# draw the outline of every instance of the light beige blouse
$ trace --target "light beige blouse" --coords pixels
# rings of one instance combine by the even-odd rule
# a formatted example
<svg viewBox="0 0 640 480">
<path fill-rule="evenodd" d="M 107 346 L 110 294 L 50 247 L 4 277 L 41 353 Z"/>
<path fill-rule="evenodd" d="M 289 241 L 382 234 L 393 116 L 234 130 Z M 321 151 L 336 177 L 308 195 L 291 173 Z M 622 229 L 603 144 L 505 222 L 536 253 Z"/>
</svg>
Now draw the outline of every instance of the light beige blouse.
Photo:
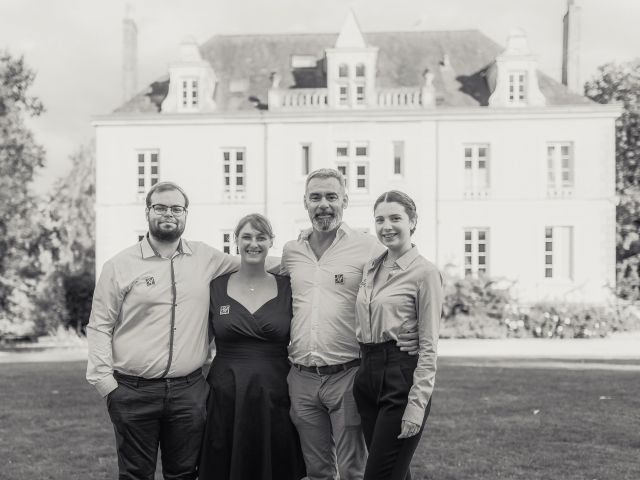
<svg viewBox="0 0 640 480">
<path fill-rule="evenodd" d="M 386 252 L 370 261 L 365 267 L 356 302 L 356 335 L 359 342 L 366 343 L 380 343 L 397 339 L 401 330 L 417 330 L 419 339 L 418 362 L 403 419 L 418 424 L 422 423 L 426 407 L 433 391 L 436 371 L 437 344 L 443 299 L 442 277 L 436 266 L 419 254 L 417 247 L 413 247 L 397 260 L 391 269 L 382 265 L 387 256 Z"/>
</svg>

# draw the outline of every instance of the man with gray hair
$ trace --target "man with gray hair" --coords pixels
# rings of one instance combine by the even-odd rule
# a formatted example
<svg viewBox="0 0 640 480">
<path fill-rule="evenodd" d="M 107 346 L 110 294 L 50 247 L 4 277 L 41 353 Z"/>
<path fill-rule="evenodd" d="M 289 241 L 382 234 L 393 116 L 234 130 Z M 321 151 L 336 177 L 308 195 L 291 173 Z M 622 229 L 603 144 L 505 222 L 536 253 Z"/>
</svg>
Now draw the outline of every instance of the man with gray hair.
<svg viewBox="0 0 640 480">
<path fill-rule="evenodd" d="M 283 247 L 282 270 L 291 277 L 293 300 L 293 314 L 289 352 L 292 365 L 288 378 L 291 401 L 291 417 L 299 433 L 309 480 L 333 480 L 339 477 L 344 480 L 362 479 L 366 462 L 366 447 L 353 394 L 353 381 L 359 365 L 359 346 L 356 339 L 355 302 L 364 267 L 370 259 L 380 255 L 385 249 L 373 236 L 355 231 L 342 221 L 343 211 L 349 204 L 343 175 L 334 169 L 320 169 L 308 174 L 303 202 L 313 227 L 303 232 L 298 239 L 289 242 Z M 403 335 L 398 344 L 402 349 L 417 353 L 417 334 Z"/>
<path fill-rule="evenodd" d="M 208 322 L 209 302 L 209 283 L 214 278 L 238 269 L 239 257 L 227 255 L 203 243 L 182 239 L 190 203 L 186 194 L 175 182 L 161 182 L 152 187 L 146 197 L 146 216 L 149 232 L 140 242 L 124 250 L 106 262 L 96 285 L 87 333 L 89 348 L 87 379 L 106 400 L 107 408 L 115 430 L 120 479 L 154 479 L 158 447 L 161 447 L 163 472 L 165 478 L 195 479 L 205 418 L 207 385 L 201 371 L 209 356 Z"/>
</svg>

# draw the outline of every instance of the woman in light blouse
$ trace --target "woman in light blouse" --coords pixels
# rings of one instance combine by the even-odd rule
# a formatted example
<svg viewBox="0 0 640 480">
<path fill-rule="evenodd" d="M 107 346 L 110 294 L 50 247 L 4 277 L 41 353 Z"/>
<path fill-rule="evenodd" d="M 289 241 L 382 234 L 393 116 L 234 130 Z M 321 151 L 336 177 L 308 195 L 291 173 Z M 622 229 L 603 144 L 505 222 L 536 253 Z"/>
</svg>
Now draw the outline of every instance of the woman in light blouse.
<svg viewBox="0 0 640 480">
<path fill-rule="evenodd" d="M 435 377 L 437 344 L 443 297 L 441 274 L 435 266 L 418 253 L 418 249 L 410 241 L 416 227 L 417 217 L 415 204 L 409 196 L 400 191 L 389 191 L 379 196 L 374 205 L 375 226 L 378 239 L 388 250 L 365 266 L 356 304 L 357 337 L 361 347 L 362 362 L 355 380 L 354 392 L 369 453 L 363 480 L 403 480 L 411 478 L 409 466 L 429 413 Z M 419 348 L 417 357 L 400 351 L 396 344 L 397 337 L 404 325 L 405 330 L 418 331 Z"/>
</svg>

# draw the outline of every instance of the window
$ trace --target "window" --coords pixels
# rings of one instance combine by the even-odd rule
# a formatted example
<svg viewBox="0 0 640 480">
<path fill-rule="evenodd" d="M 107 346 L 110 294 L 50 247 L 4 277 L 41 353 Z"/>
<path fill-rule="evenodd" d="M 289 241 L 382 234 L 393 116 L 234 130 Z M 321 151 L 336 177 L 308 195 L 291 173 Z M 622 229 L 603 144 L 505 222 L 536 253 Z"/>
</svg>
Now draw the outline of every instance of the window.
<svg viewBox="0 0 640 480">
<path fill-rule="evenodd" d="M 349 166 L 348 160 L 349 154 L 349 143 L 338 143 L 336 146 L 336 155 L 337 159 L 336 164 L 336 168 L 343 176 L 345 180 L 345 188 L 348 188 L 349 184 L 348 174 Z"/>
<path fill-rule="evenodd" d="M 364 193 L 368 192 L 369 186 L 369 146 L 368 142 L 340 142 L 336 144 L 336 169 L 342 173 L 345 178 L 345 186 L 348 190 L 361 192 Z"/>
<path fill-rule="evenodd" d="M 483 144 L 477 145 L 468 145 L 464 147 L 464 188 L 466 196 L 484 196 L 488 193 L 489 185 L 489 145 Z"/>
<path fill-rule="evenodd" d="M 138 170 L 137 175 L 138 178 L 137 189 L 138 194 L 144 194 L 154 185 L 159 181 L 159 151 L 137 151 L 137 166 Z"/>
<path fill-rule="evenodd" d="M 368 191 L 368 164 L 356 164 L 356 189 L 362 191 Z"/>
<path fill-rule="evenodd" d="M 356 65 L 355 74 L 357 78 L 361 78 L 365 77 L 365 65 L 360 63 Z"/>
<path fill-rule="evenodd" d="M 570 193 L 566 191 L 573 188 L 574 184 L 574 175 L 573 144 L 568 142 L 547 143 L 547 177 L 548 195 L 553 196 Z"/>
<path fill-rule="evenodd" d="M 471 275 L 476 277 L 488 274 L 488 229 L 482 228 L 469 228 L 464 230 L 464 272 L 465 276 Z"/>
<path fill-rule="evenodd" d="M 509 103 L 526 103 L 526 72 L 510 72 L 509 75 Z"/>
<path fill-rule="evenodd" d="M 339 104 L 342 105 L 348 105 L 349 99 L 348 90 L 348 86 L 346 85 L 340 85 L 339 88 Z"/>
<path fill-rule="evenodd" d="M 573 237 L 572 227 L 545 227 L 545 259 L 544 266 L 545 278 L 568 279 L 572 279 L 572 235 Z"/>
<path fill-rule="evenodd" d="M 363 105 L 365 102 L 365 88 L 363 85 L 360 85 L 356 86 L 356 103 L 359 105 Z"/>
<path fill-rule="evenodd" d="M 311 144 L 301 144 L 301 169 L 302 175 L 308 175 L 311 171 Z"/>
<path fill-rule="evenodd" d="M 230 231 L 226 231 L 222 233 L 222 251 L 227 254 L 235 255 L 239 254 L 237 246 L 233 249 L 233 233 Z"/>
<path fill-rule="evenodd" d="M 360 146 L 356 146 L 355 151 L 356 156 L 359 157 L 367 157 L 368 155 L 368 145 L 358 145 Z"/>
<path fill-rule="evenodd" d="M 338 70 L 338 76 L 341 78 L 348 78 L 349 74 L 348 64 L 340 64 Z"/>
<path fill-rule="evenodd" d="M 184 79 L 182 82 L 182 104 L 183 108 L 196 108 L 198 105 L 198 80 L 194 79 Z"/>
<path fill-rule="evenodd" d="M 393 175 L 402 175 L 404 167 L 404 141 L 394 141 L 393 144 Z"/>
<path fill-rule="evenodd" d="M 245 169 L 245 150 L 240 148 L 229 148 L 223 150 L 223 167 L 224 191 L 228 193 L 240 193 L 245 191 L 245 178 L 246 174 Z"/>
</svg>

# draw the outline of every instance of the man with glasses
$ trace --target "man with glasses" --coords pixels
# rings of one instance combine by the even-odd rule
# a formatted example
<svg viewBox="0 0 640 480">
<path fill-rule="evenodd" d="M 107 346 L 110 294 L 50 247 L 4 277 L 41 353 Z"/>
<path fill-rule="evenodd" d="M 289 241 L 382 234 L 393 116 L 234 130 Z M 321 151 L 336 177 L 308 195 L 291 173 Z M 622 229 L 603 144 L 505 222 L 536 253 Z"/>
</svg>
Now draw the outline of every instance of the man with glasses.
<svg viewBox="0 0 640 480">
<path fill-rule="evenodd" d="M 187 195 L 177 184 L 162 181 L 152 187 L 146 196 L 146 214 L 149 232 L 139 243 L 124 250 L 106 262 L 96 286 L 87 333 L 89 348 L 87 379 L 106 399 L 108 411 L 115 431 L 120 479 L 153 479 L 159 445 L 162 453 L 162 465 L 165 478 L 196 479 L 200 445 L 204 427 L 207 386 L 201 370 L 209 355 L 208 339 L 209 283 L 214 278 L 238 269 L 239 259 L 221 252 L 201 242 L 187 241 L 181 237 L 186 224 L 189 202 Z"/>
</svg>

